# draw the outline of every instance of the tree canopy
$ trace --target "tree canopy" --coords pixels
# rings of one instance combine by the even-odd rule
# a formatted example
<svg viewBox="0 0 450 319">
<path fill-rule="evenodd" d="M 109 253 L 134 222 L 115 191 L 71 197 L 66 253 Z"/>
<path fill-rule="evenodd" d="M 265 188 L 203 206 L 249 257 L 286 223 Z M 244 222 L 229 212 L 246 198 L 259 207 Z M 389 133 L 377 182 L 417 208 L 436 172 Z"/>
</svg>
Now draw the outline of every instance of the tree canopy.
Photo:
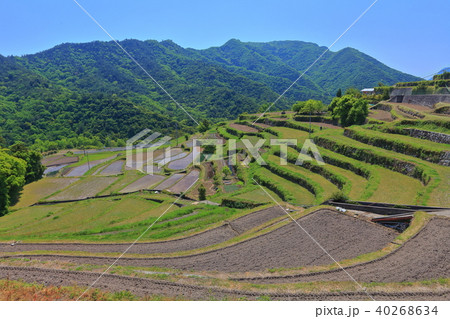
<svg viewBox="0 0 450 319">
<path fill-rule="evenodd" d="M 368 102 L 363 98 L 357 98 L 350 95 L 345 95 L 339 98 L 337 97 L 333 99 L 329 106 L 329 110 L 334 118 L 338 118 L 342 126 L 348 126 L 356 124 L 364 124 L 369 112 L 368 109 Z"/>
<path fill-rule="evenodd" d="M 292 110 L 298 113 L 303 114 L 314 114 L 319 113 L 326 109 L 326 107 L 323 103 L 322 101 L 310 99 L 306 101 L 299 101 L 294 104 L 292 108 Z"/>
<path fill-rule="evenodd" d="M 18 199 L 20 192 L 25 184 L 26 180 L 26 171 L 27 163 L 23 160 L 15 157 L 9 154 L 4 150 L 0 150 L 0 217 L 8 212 L 8 208 L 10 204 L 15 202 Z"/>
</svg>

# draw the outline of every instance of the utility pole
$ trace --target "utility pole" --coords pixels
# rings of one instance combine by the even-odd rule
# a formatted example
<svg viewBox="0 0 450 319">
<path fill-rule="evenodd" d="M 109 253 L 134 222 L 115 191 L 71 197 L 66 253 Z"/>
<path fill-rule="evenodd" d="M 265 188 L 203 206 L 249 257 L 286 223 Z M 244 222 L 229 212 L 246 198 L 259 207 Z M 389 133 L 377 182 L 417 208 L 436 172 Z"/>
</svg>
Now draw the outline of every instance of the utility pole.
<svg viewBox="0 0 450 319">
<path fill-rule="evenodd" d="M 90 168 L 90 163 L 88 155 L 88 152 L 87 154 L 84 146 L 83 147 L 84 155 L 87 159 L 88 166 L 88 170 L 90 170 L 91 166 Z"/>
<path fill-rule="evenodd" d="M 175 122 L 176 128 L 176 146 L 178 146 L 178 134 L 179 136 L 178 131 L 178 122 Z"/>
<path fill-rule="evenodd" d="M 309 139 L 311 139 L 311 108 L 310 106 L 309 115 Z"/>
</svg>

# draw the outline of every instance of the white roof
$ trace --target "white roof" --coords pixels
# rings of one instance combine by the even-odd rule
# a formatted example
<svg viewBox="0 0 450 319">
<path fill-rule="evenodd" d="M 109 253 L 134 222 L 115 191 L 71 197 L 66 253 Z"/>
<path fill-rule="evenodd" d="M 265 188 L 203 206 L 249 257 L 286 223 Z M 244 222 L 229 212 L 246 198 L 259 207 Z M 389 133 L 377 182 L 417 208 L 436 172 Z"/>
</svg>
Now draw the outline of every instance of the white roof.
<svg viewBox="0 0 450 319">
<path fill-rule="evenodd" d="M 374 90 L 374 88 L 364 88 L 364 89 L 360 91 L 362 92 L 373 92 Z"/>
</svg>

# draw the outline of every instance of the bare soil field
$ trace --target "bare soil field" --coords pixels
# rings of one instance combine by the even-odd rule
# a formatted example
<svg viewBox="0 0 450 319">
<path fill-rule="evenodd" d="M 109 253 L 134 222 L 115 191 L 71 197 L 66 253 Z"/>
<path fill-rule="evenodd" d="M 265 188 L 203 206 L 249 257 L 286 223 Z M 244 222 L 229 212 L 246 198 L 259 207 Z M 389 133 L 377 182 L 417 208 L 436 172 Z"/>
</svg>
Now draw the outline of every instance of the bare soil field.
<svg viewBox="0 0 450 319">
<path fill-rule="evenodd" d="M 374 111 L 370 110 L 369 113 L 369 117 L 378 120 L 390 122 L 394 120 L 393 119 L 391 113 L 387 111 L 381 110 L 376 110 Z"/>
<path fill-rule="evenodd" d="M 179 181 L 174 185 L 167 190 L 175 194 L 180 194 L 186 191 L 198 180 L 200 173 L 198 170 L 193 170 L 182 179 Z"/>
<path fill-rule="evenodd" d="M 415 236 L 408 241 L 399 249 L 383 257 L 373 261 L 345 268 L 357 281 L 364 282 L 391 282 L 414 281 L 444 278 L 450 278 L 450 218 L 435 217 Z M 349 279 L 348 275 L 340 269 L 319 273 L 314 273 L 302 275 L 266 278 L 256 278 L 250 281 L 269 283 L 296 282 L 329 281 L 344 281 Z"/>
<path fill-rule="evenodd" d="M 293 293 L 271 292 L 257 292 L 236 290 L 171 282 L 160 280 L 123 276 L 110 274 L 106 274 L 95 284 L 95 288 L 113 292 L 126 290 L 138 296 L 155 295 L 178 296 L 194 300 L 204 300 L 234 298 L 244 298 L 250 300 L 256 300 L 262 296 L 268 297 L 272 300 L 365 300 L 370 299 L 364 291 L 350 292 Z M 15 280 L 19 280 L 47 285 L 66 286 L 70 285 L 89 286 L 99 277 L 99 273 L 36 268 L 14 267 L 6 267 L 0 266 L 0 277 Z M 450 291 L 442 291 L 440 292 L 405 292 L 399 293 L 371 292 L 371 295 L 377 300 L 448 300 L 450 296 Z"/>
<path fill-rule="evenodd" d="M 65 189 L 59 193 L 53 196 L 48 199 L 49 201 L 70 200 L 82 199 L 94 196 L 103 190 L 111 184 L 117 180 L 117 177 L 87 177 L 79 182 L 72 185 Z"/>
<path fill-rule="evenodd" d="M 255 123 L 255 127 L 256 126 L 263 128 L 268 128 L 273 126 L 267 124 L 261 123 Z"/>
<path fill-rule="evenodd" d="M 226 241 L 251 229 L 267 222 L 275 218 L 285 215 L 278 207 L 272 207 L 245 215 L 216 228 L 211 229 L 191 236 L 179 239 L 167 241 L 147 243 L 137 243 L 128 251 L 131 253 L 143 254 L 158 253 L 167 253 L 181 251 L 186 251 L 213 245 Z M 65 251 L 79 251 L 99 253 L 114 252 L 123 252 L 132 243 L 110 244 L 89 244 L 67 243 L 50 243 L 34 244 L 20 243 L 13 246 L 9 244 L 0 244 L 0 252 L 7 252 L 32 251 L 34 250 Z"/>
<path fill-rule="evenodd" d="M 211 271 L 234 272 L 257 271 L 275 268 L 290 268 L 317 265 L 326 265 L 332 263 L 330 257 L 318 247 L 304 231 L 293 222 L 268 233 L 224 248 L 195 255 L 165 258 L 121 258 L 116 265 L 122 265 L 142 267 L 154 266 L 188 270 Z M 328 210 L 320 210 L 297 220 L 301 226 L 328 251 L 337 260 L 349 259 L 363 254 L 381 249 L 394 239 L 397 234 L 388 228 Z M 36 256 L 31 256 L 27 258 L 43 260 L 60 260 L 77 263 L 100 264 L 110 264 L 115 259 L 103 257 L 42 255 Z"/>
<path fill-rule="evenodd" d="M 429 112 L 433 111 L 433 109 L 429 107 L 421 105 L 416 104 L 398 103 L 389 103 L 393 106 L 403 106 L 409 108 L 414 109 L 418 111 L 425 112 Z"/>
<path fill-rule="evenodd" d="M 161 175 L 146 175 L 127 186 L 121 190 L 120 189 L 120 193 L 128 193 L 150 188 L 152 186 L 160 182 L 166 178 L 165 176 Z"/>
<path fill-rule="evenodd" d="M 61 155 L 57 155 L 57 156 L 46 157 L 42 159 L 41 163 L 45 166 L 48 167 L 57 166 L 67 164 L 65 165 L 70 164 L 78 162 L 78 157 L 69 157 Z"/>
<path fill-rule="evenodd" d="M 154 190 L 159 190 L 159 191 L 167 189 L 177 182 L 179 180 L 185 176 L 185 174 L 174 174 L 171 176 L 156 187 L 155 186 Z"/>
<path fill-rule="evenodd" d="M 238 124 L 232 123 L 228 125 L 230 126 L 229 127 L 233 128 L 240 131 L 248 133 L 255 133 L 259 132 L 258 130 L 252 127 L 245 125 Z"/>
</svg>

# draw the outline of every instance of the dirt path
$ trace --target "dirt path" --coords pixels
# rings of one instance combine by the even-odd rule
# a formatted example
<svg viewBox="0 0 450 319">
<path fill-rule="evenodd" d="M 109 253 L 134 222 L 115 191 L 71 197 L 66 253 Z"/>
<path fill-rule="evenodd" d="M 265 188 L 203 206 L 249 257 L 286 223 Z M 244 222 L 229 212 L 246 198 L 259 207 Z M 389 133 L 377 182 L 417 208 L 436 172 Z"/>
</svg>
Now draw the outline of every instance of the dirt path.
<svg viewBox="0 0 450 319">
<path fill-rule="evenodd" d="M 289 268 L 313 265 L 323 265 L 332 263 L 330 257 L 321 250 L 311 238 L 294 223 L 290 223 L 271 232 L 227 247 L 199 254 L 180 257 L 162 258 L 121 258 L 116 265 L 137 266 L 142 267 L 154 266 L 188 270 L 234 272 L 256 271 L 274 268 Z M 384 227 L 328 210 L 320 210 L 299 219 L 299 223 L 314 238 L 337 260 L 353 258 L 362 254 L 378 250 L 382 248 L 396 237 L 396 233 Z M 31 256 L 26 258 L 44 260 L 62 260 L 75 263 L 96 264 L 106 265 L 113 262 L 114 258 L 79 256 L 43 255 Z"/>
<path fill-rule="evenodd" d="M 161 242 L 147 243 L 136 243 L 129 251 L 129 253 L 140 253 L 144 254 L 157 253 L 166 253 L 190 250 L 205 247 L 223 242 L 232 238 L 259 225 L 263 224 L 273 219 L 285 215 L 278 207 L 272 207 L 266 209 L 254 212 L 236 219 L 227 224 L 218 227 L 192 236 L 179 239 Z M 14 252 L 40 250 L 60 251 L 80 251 L 97 253 L 112 252 L 123 252 L 131 243 L 115 244 L 89 244 L 67 243 L 44 243 L 34 244 L 20 243 L 13 246 L 9 244 L 0 244 L 0 252 Z M 238 229 L 240 233 L 237 233 L 232 229 Z"/>
<path fill-rule="evenodd" d="M 392 282 L 415 281 L 444 278 L 450 278 L 450 219 L 446 218 L 436 217 L 429 222 L 425 228 L 403 245 L 403 247 L 384 257 L 370 262 L 345 268 L 357 281 L 364 282 Z M 308 282 L 317 281 L 344 281 L 350 278 L 341 270 L 334 270 L 326 272 L 302 275 L 266 278 L 254 278 L 253 280 L 245 279 L 247 281 L 262 283 Z"/>
<path fill-rule="evenodd" d="M 334 292 L 312 293 L 287 293 L 257 292 L 243 291 L 169 282 L 165 281 L 106 274 L 96 283 L 95 288 L 113 292 L 126 290 L 138 296 L 159 295 L 171 296 L 175 297 L 177 296 L 193 300 L 203 300 L 231 298 L 245 298 L 251 300 L 255 300 L 262 296 L 266 296 L 273 300 L 367 300 L 368 296 L 363 292 Z M 95 273 L 33 268 L 12 267 L 0 267 L 0 278 L 8 278 L 11 280 L 21 280 L 32 283 L 38 283 L 46 285 L 62 286 L 75 285 L 86 287 L 90 285 L 98 278 L 99 274 Z M 443 291 L 441 292 L 413 292 L 393 293 L 371 292 L 371 295 L 377 300 L 448 300 L 450 297 L 450 291 Z"/>
</svg>

